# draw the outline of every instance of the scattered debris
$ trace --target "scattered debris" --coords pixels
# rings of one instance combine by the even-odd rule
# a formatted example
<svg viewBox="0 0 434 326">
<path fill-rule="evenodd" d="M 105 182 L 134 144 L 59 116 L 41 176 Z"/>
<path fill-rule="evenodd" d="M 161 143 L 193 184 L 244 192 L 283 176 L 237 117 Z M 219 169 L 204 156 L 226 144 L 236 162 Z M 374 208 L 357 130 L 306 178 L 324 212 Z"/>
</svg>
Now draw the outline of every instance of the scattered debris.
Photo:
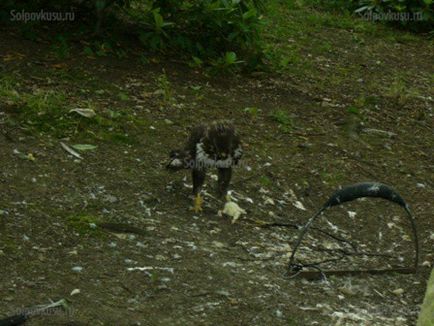
<svg viewBox="0 0 434 326">
<path fill-rule="evenodd" d="M 82 159 L 81 155 L 74 150 L 70 147 L 64 143 L 62 142 L 60 142 L 61 145 L 63 149 L 73 156 L 79 159 Z"/>
<path fill-rule="evenodd" d="M 14 148 L 13 153 L 16 155 L 20 158 L 24 160 L 34 161 L 36 160 L 33 154 L 31 153 L 25 154 L 20 152 L 19 150 L 15 149 Z"/>
<path fill-rule="evenodd" d="M 373 134 L 381 136 L 383 136 L 391 138 L 398 136 L 396 135 L 398 134 L 388 131 L 381 130 L 377 129 L 369 128 L 365 128 L 361 131 L 365 133 Z"/>
<path fill-rule="evenodd" d="M 268 197 L 264 202 L 265 205 L 275 205 L 274 201 L 273 199 Z"/>
<path fill-rule="evenodd" d="M 239 218 L 242 214 L 246 214 L 246 211 L 243 209 L 236 203 L 232 201 L 228 201 L 230 202 L 226 202 L 226 203 L 223 210 L 218 212 L 219 217 L 220 216 L 223 214 L 227 215 L 230 217 L 232 217 L 232 222 L 230 223 L 234 224 Z"/>
<path fill-rule="evenodd" d="M 292 203 L 294 207 L 298 208 L 298 209 L 306 211 L 306 209 L 303 204 L 299 201 L 295 201 Z"/>
<path fill-rule="evenodd" d="M 86 144 L 76 144 L 74 145 L 70 146 L 76 150 L 83 151 L 95 150 L 97 147 L 96 145 Z"/>
<path fill-rule="evenodd" d="M 157 270 L 166 271 L 172 274 L 174 273 L 174 268 L 168 267 L 158 267 L 150 266 L 146 266 L 144 267 L 130 267 L 126 269 L 129 271 L 148 271 Z"/>
<path fill-rule="evenodd" d="M 398 296 L 400 296 L 404 293 L 404 289 L 400 288 L 393 290 L 392 293 Z"/>
<path fill-rule="evenodd" d="M 81 116 L 88 118 L 92 118 L 96 116 L 96 114 L 94 110 L 92 109 L 88 109 L 76 108 L 69 111 L 71 113 L 73 112 L 79 114 Z"/>
<path fill-rule="evenodd" d="M 352 219 L 356 216 L 356 212 L 352 211 L 347 211 L 349 217 Z"/>
</svg>

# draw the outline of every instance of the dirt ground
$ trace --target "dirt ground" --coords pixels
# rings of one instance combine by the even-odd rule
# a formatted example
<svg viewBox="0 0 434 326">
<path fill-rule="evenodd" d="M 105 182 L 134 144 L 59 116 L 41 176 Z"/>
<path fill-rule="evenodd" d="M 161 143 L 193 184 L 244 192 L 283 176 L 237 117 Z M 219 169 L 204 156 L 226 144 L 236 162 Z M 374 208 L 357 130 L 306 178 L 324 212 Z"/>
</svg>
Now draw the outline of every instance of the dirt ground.
<svg viewBox="0 0 434 326">
<path fill-rule="evenodd" d="M 349 65 L 355 60 L 352 51 L 343 51 L 350 36 L 345 30 L 334 35 L 334 41 L 342 42 L 336 53 L 318 61 L 321 66 L 318 75 L 325 79 L 314 80 L 312 76 L 260 73 L 253 76 L 209 76 L 171 61 L 142 65 L 137 55 L 124 59 L 109 57 L 89 58 L 73 48 L 70 59 L 57 59 L 49 54 L 49 45 L 43 41 L 26 41 L 14 29 L 0 32 L 0 72 L 21 81 L 15 85 L 18 92 L 32 92 L 35 89 L 60 91 L 66 93 L 66 107 L 90 102 L 98 115 L 107 114 L 109 109 L 132 117 L 122 127 L 124 131 L 122 142 L 81 133 L 60 139 L 19 124 L 0 135 L 0 315 L 3 317 L 36 304 L 67 298 L 70 309 L 30 320 L 27 325 L 415 325 L 433 260 L 434 132 L 432 80 L 432 47 L 425 43 L 405 45 L 396 43 L 397 55 L 386 55 L 382 64 L 385 82 L 403 65 L 415 73 L 405 83 L 417 89 L 417 93 L 375 91 L 368 82 L 382 84 L 370 62 L 375 61 L 377 48 L 359 54 L 360 61 L 368 65 L 364 73 L 356 72 L 342 83 L 331 83 L 330 79 L 336 66 Z M 339 186 L 370 180 L 390 184 L 409 203 L 418 225 L 420 244 L 420 273 L 413 275 L 389 274 L 363 277 L 330 277 L 327 283 L 286 277 L 286 266 L 298 231 L 288 227 L 265 228 L 258 221 L 278 221 L 303 225 Z M 215 198 L 215 171 L 211 171 L 207 181 L 204 213 L 195 214 L 191 211 L 191 182 L 187 172 L 169 173 L 164 168 L 169 150 L 182 145 L 190 126 L 203 121 L 223 118 L 233 119 L 243 139 L 245 154 L 242 167 L 235 170 L 231 188 L 240 206 L 248 212 L 233 225 L 230 218 L 216 213 L 224 204 Z M 320 229 L 355 241 L 365 251 L 392 256 L 350 256 L 325 266 L 328 268 L 379 268 L 412 265 L 412 243 L 404 210 L 383 200 L 369 199 L 331 209 L 315 224 Z M 315 231 L 310 232 L 300 254 L 313 261 L 337 254 L 319 250 L 336 248 L 344 245 Z M 90 143 L 99 147 L 82 153 L 81 160 L 67 153 L 60 144 Z M 352 114 L 346 109 L 363 95 L 362 113 Z M 15 119 L 5 103 L 0 102 L 0 120 Z M 129 230 L 115 230 L 103 223 L 117 223 L 136 227 Z M 171 86 L 160 85 L 163 71 Z M 359 82 L 357 73 L 361 73 L 367 81 Z M 280 120 L 276 112 L 285 112 Z"/>
</svg>

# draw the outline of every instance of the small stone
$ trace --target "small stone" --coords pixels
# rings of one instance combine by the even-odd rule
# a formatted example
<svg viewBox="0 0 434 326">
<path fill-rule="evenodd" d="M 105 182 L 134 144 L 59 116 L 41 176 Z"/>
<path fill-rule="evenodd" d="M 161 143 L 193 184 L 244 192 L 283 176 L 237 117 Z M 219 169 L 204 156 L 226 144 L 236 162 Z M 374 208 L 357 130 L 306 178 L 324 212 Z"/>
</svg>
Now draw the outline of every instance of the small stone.
<svg viewBox="0 0 434 326">
<path fill-rule="evenodd" d="M 353 296 L 356 294 L 351 288 L 347 287 L 339 287 L 339 291 L 344 294 L 346 295 Z"/>
<path fill-rule="evenodd" d="M 264 204 L 269 205 L 275 205 L 274 200 L 271 198 L 267 198 L 264 203 Z"/>
<path fill-rule="evenodd" d="M 231 296 L 230 295 L 230 293 L 226 290 L 217 290 L 216 293 L 217 294 L 227 297 Z"/>
<path fill-rule="evenodd" d="M 356 216 L 356 212 L 352 211 L 347 211 L 348 215 L 350 218 L 354 218 Z"/>
<path fill-rule="evenodd" d="M 216 241 L 213 241 L 212 243 L 214 247 L 219 248 L 223 248 L 227 246 L 224 244 L 224 243 Z"/>
<path fill-rule="evenodd" d="M 83 267 L 79 266 L 74 266 L 72 269 L 73 272 L 77 272 L 78 273 L 82 271 L 83 269 Z"/>
<path fill-rule="evenodd" d="M 106 195 L 105 195 L 103 200 L 106 202 L 112 203 L 116 203 L 118 200 L 118 198 L 112 195 L 108 194 Z"/>
<path fill-rule="evenodd" d="M 156 260 L 163 261 L 167 260 L 167 257 L 166 257 L 162 255 L 156 255 L 155 258 Z"/>
<path fill-rule="evenodd" d="M 400 296 L 404 293 L 404 289 L 400 288 L 393 290 L 392 293 L 398 296 Z"/>
<path fill-rule="evenodd" d="M 228 267 L 226 266 L 232 267 L 234 268 L 239 266 L 240 265 L 234 262 L 226 262 L 222 264 L 223 266 L 224 267 Z"/>
</svg>

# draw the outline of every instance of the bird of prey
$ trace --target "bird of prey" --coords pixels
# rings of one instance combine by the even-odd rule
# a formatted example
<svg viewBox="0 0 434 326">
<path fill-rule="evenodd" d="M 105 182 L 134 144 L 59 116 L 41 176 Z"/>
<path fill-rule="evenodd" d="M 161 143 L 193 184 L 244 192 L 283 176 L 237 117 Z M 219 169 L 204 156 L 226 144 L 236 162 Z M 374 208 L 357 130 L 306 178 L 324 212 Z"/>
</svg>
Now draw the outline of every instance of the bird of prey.
<svg viewBox="0 0 434 326">
<path fill-rule="evenodd" d="M 195 126 L 192 130 L 184 148 L 170 151 L 170 160 L 166 167 L 171 170 L 191 169 L 192 173 L 194 204 L 193 208 L 196 213 L 202 211 L 202 206 L 203 200 L 200 194 L 202 186 L 205 180 L 206 172 L 208 168 L 217 168 L 218 172 L 218 179 L 217 190 L 220 197 L 226 197 L 232 174 L 232 167 L 237 165 L 242 155 L 242 151 L 240 138 L 232 123 L 228 121 L 215 121 L 209 124 L 202 124 Z"/>
</svg>

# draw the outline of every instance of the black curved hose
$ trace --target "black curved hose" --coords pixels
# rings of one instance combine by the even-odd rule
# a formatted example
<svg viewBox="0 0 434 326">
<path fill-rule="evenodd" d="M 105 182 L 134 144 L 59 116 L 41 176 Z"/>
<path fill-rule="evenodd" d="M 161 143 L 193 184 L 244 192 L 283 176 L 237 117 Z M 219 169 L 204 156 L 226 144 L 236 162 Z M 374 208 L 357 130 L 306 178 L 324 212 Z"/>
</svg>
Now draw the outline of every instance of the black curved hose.
<svg viewBox="0 0 434 326">
<path fill-rule="evenodd" d="M 316 218 L 325 210 L 333 206 L 340 205 L 345 202 L 351 201 L 363 197 L 374 197 L 386 199 L 399 205 L 405 209 L 412 228 L 415 250 L 414 270 L 417 271 L 419 259 L 419 245 L 416 224 L 408 205 L 398 193 L 390 187 L 384 184 L 376 182 L 364 182 L 350 185 L 336 191 L 321 208 L 321 209 L 310 218 L 301 231 L 293 249 L 289 262 L 289 269 L 294 271 L 300 268 L 299 264 L 294 264 L 295 254 L 304 236 Z"/>
</svg>

